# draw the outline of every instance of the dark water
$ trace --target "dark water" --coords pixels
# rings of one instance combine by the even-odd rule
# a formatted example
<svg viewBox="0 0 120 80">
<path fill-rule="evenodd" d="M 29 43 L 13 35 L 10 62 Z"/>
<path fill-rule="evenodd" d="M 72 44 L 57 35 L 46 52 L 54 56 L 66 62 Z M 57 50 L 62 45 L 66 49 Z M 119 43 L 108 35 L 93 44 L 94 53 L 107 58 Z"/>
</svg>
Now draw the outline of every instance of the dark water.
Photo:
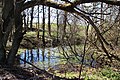
<svg viewBox="0 0 120 80">
<path fill-rule="evenodd" d="M 48 48 L 44 49 L 40 48 L 38 49 L 33 49 L 29 50 L 27 49 L 23 52 L 21 53 L 20 58 L 26 60 L 28 62 L 32 63 L 38 67 L 41 68 L 46 69 L 50 67 L 52 67 L 59 64 L 62 64 L 67 61 L 65 60 L 67 59 L 63 58 L 63 57 L 59 51 L 61 51 L 57 48 Z M 93 68 L 96 64 L 96 61 L 91 59 L 85 59 L 84 62 L 85 65 L 88 66 L 93 66 Z M 71 56 L 71 62 L 76 63 L 81 63 L 81 61 L 75 59 L 75 57 L 73 56 Z M 22 61 L 20 61 L 21 66 L 28 67 L 26 66 L 31 66 Z M 78 57 L 81 59 L 79 60 L 82 60 L 82 57 Z M 87 55 L 90 56 L 92 55 Z"/>
</svg>

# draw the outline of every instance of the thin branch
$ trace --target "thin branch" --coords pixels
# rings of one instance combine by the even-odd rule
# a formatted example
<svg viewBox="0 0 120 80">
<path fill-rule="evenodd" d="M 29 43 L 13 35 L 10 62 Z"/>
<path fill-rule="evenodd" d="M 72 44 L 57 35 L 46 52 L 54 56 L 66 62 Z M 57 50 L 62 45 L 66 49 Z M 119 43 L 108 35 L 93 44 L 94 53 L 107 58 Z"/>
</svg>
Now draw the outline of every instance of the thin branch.
<svg viewBox="0 0 120 80">
<path fill-rule="evenodd" d="M 86 37 L 84 45 L 84 51 L 82 52 L 84 52 L 82 57 L 82 61 L 80 62 L 82 62 L 80 67 L 79 74 L 79 80 L 80 80 L 81 76 L 81 74 L 83 66 L 86 53 L 87 39 L 88 41 L 88 35 L 89 23 L 88 24 L 86 31 Z"/>
</svg>

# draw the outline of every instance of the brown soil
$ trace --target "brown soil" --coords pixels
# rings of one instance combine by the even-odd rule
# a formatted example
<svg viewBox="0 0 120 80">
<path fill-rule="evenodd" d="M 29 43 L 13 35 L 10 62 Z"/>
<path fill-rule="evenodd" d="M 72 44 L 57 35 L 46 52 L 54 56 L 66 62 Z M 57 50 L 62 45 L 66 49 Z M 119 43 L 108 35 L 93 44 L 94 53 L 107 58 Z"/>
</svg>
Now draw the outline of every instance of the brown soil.
<svg viewBox="0 0 120 80">
<path fill-rule="evenodd" d="M 5 68 L 1 67 L 0 70 L 0 80 L 44 80 L 44 78 L 38 76 L 33 70 L 25 69 L 24 69 L 20 67 L 14 67 L 16 66 L 12 67 L 3 67 Z"/>
<path fill-rule="evenodd" d="M 78 78 L 71 79 L 63 78 L 56 76 L 52 76 L 54 75 L 50 74 L 44 70 L 42 70 L 40 71 L 34 68 L 23 68 L 15 66 L 11 67 L 0 67 L 0 80 L 78 80 Z M 81 80 L 83 80 L 82 78 Z"/>
</svg>

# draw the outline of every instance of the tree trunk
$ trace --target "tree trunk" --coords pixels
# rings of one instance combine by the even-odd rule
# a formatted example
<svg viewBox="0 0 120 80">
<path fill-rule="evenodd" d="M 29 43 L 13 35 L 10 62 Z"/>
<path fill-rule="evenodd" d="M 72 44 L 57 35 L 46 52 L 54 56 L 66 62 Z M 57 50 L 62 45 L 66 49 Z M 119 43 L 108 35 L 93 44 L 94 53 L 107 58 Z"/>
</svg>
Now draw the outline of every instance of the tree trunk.
<svg viewBox="0 0 120 80">
<path fill-rule="evenodd" d="M 50 7 L 48 7 L 48 29 L 49 35 L 51 38 L 51 29 L 50 18 Z"/>
<path fill-rule="evenodd" d="M 0 42 L 0 65 L 3 65 L 5 63 L 6 57 L 6 53 L 5 55 L 6 52 L 4 47 Z"/>
<path fill-rule="evenodd" d="M 44 5 L 43 6 L 43 22 L 42 26 L 43 30 L 42 40 L 43 44 L 43 47 L 45 47 L 45 16 Z"/>
<path fill-rule="evenodd" d="M 59 18 L 58 9 L 56 13 L 57 13 L 57 43 L 59 39 Z"/>
<path fill-rule="evenodd" d="M 63 28 L 62 37 L 62 39 L 63 41 L 66 34 L 66 29 L 67 23 L 66 25 L 67 21 L 67 12 L 65 11 L 64 15 Z"/>
<path fill-rule="evenodd" d="M 31 10 L 31 16 L 30 27 L 31 32 L 33 29 L 33 17 L 34 7 L 32 7 Z"/>
<path fill-rule="evenodd" d="M 11 65 L 13 65 L 15 61 L 15 57 L 17 53 L 18 49 L 20 45 L 21 40 L 22 42 L 23 37 L 23 33 L 17 30 L 16 31 L 14 34 L 14 37 L 11 50 L 10 51 L 8 55 L 7 61 L 7 65 L 13 66 Z"/>
<path fill-rule="evenodd" d="M 2 37 L 3 39 L 3 34 L 2 30 L 3 26 L 2 23 L 3 25 L 2 16 L 2 1 L 0 1 L 0 64 L 3 64 L 5 59 L 5 50 L 3 44 Z"/>
<path fill-rule="evenodd" d="M 24 24 L 24 29 L 26 32 L 28 28 L 27 25 L 26 20 L 26 16 L 25 12 L 23 12 L 23 16 Z"/>
<path fill-rule="evenodd" d="M 11 24 L 13 21 L 12 16 L 13 18 L 13 14 L 14 10 L 13 12 L 14 8 L 14 0 L 4 0 L 4 6 L 2 6 L 2 2 L 0 0 L 0 15 L 1 13 L 0 18 L 0 63 L 3 64 L 5 63 L 6 57 L 6 50 L 5 49 L 8 38 L 10 31 L 12 28 L 12 24 Z"/>
<path fill-rule="evenodd" d="M 39 10 L 40 12 L 39 8 L 40 6 L 38 4 L 38 26 L 37 24 L 38 28 L 37 37 L 39 40 L 39 27 L 40 26 L 39 23 L 40 25 L 39 21 L 40 23 L 39 18 L 40 18 L 39 15 Z"/>
<path fill-rule="evenodd" d="M 27 9 L 27 19 L 26 26 L 28 30 L 29 22 L 29 9 Z"/>
<path fill-rule="evenodd" d="M 24 33 L 22 31 L 23 27 L 22 29 L 22 16 L 20 12 L 19 11 L 20 7 L 21 9 L 22 4 L 21 2 L 21 4 L 17 4 L 16 8 L 15 17 L 15 30 L 14 37 L 11 50 L 10 51 L 7 58 L 6 64 L 10 66 L 12 66 L 13 65 L 15 61 L 15 57 L 17 53 L 18 49 L 20 45 L 21 40 L 22 41 Z"/>
</svg>

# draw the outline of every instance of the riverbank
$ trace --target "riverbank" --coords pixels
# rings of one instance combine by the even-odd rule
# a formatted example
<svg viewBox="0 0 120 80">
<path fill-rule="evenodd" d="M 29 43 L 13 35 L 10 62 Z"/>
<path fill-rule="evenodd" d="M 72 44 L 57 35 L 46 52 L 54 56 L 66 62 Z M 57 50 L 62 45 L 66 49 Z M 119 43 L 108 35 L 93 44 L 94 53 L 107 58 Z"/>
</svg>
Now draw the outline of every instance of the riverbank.
<svg viewBox="0 0 120 80">
<path fill-rule="evenodd" d="M 32 66 L 28 68 L 24 68 L 16 66 L 10 67 L 1 67 L 0 70 L 0 79 L 3 80 L 78 80 L 79 74 L 80 65 L 75 65 L 71 66 L 70 64 L 60 64 L 62 65 L 57 65 L 53 67 L 48 69 L 47 71 L 39 69 L 36 68 L 38 67 Z M 95 68 L 83 66 L 82 74 L 81 75 L 81 79 L 79 80 L 120 80 L 120 72 L 117 72 L 119 71 L 111 67 L 107 67 L 107 66 L 103 68 Z"/>
<path fill-rule="evenodd" d="M 81 78 L 84 78 L 84 80 L 119 80 L 120 78 L 120 71 L 112 67 L 106 66 L 105 66 L 102 68 L 95 68 L 88 66 L 84 66 L 83 64 L 83 69 L 81 74 Z M 58 68 L 56 70 L 54 70 L 55 68 L 54 67 L 49 69 L 48 71 L 49 71 L 57 75 L 57 76 L 71 78 L 77 77 L 78 79 L 79 75 L 80 67 L 82 66 L 78 65 L 72 65 L 68 64 L 70 65 L 63 64 L 61 65 L 54 66 Z"/>
</svg>

